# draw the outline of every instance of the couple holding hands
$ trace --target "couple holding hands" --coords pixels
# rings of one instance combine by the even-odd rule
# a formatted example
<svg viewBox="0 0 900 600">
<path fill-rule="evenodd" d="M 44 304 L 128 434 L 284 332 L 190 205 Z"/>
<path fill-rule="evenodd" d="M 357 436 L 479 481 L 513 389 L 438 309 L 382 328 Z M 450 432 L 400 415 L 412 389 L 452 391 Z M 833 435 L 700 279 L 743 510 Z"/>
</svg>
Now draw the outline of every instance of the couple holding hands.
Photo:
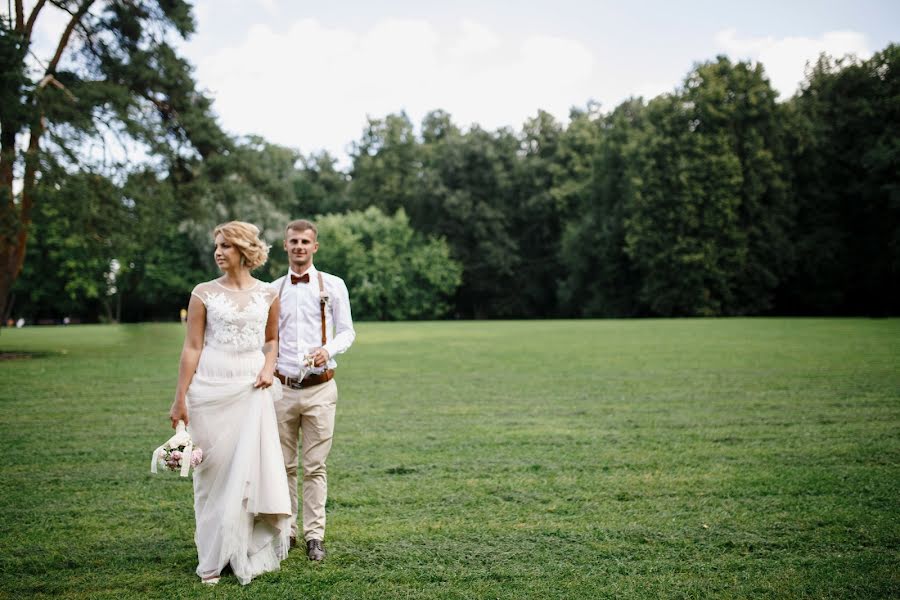
<svg viewBox="0 0 900 600">
<path fill-rule="evenodd" d="M 188 425 L 192 441 L 203 450 L 204 458 L 194 471 L 195 540 L 199 562 L 196 571 L 204 583 L 215 584 L 227 564 L 243 585 L 262 573 L 276 569 L 298 539 L 298 461 L 302 467 L 302 537 L 310 560 L 319 561 L 325 557 L 326 460 L 332 444 L 337 393 L 334 356 L 347 350 L 355 339 L 347 287 L 341 278 L 316 270 L 312 260 L 318 249 L 316 225 L 303 219 L 287 224 L 284 245 L 289 257 L 289 273 L 270 284 L 251 277 L 251 271 L 266 263 L 269 248 L 260 238 L 257 226 L 233 220 L 214 229 L 216 263 L 223 277 L 197 285 L 192 292 L 175 396 L 170 412 L 173 428 L 180 419 Z"/>
</svg>

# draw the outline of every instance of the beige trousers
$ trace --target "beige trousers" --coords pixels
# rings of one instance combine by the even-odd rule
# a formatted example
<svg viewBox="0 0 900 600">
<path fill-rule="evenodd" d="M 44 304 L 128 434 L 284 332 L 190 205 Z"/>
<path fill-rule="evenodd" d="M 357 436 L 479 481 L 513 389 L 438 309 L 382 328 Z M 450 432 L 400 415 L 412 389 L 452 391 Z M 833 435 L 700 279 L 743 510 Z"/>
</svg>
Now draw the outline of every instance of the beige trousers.
<svg viewBox="0 0 900 600">
<path fill-rule="evenodd" d="M 297 537 L 298 523 L 298 492 L 297 488 L 298 458 L 302 464 L 303 474 L 302 492 L 303 502 L 302 513 L 303 539 L 307 541 L 315 539 L 324 540 L 326 519 L 325 508 L 327 496 L 326 460 L 332 445 L 336 404 L 338 396 L 336 383 L 333 379 L 326 383 L 308 388 L 295 390 L 284 387 L 282 399 L 275 403 L 282 452 L 287 475 L 292 510 L 291 537 Z M 302 450 L 298 455 L 298 438 L 301 438 Z"/>
</svg>

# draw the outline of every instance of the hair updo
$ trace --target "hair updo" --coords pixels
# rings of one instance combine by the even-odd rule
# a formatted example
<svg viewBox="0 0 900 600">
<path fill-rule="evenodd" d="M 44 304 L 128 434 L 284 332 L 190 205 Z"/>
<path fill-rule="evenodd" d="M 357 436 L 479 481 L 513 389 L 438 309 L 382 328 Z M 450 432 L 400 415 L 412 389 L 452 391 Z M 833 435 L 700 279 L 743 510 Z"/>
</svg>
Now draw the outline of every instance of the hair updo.
<svg viewBox="0 0 900 600">
<path fill-rule="evenodd" d="M 214 238 L 221 233 L 225 240 L 235 246 L 242 256 L 242 264 L 251 271 L 265 264 L 268 258 L 269 246 L 259 238 L 259 228 L 251 223 L 239 221 L 232 221 L 217 226 L 212 233 Z"/>
</svg>

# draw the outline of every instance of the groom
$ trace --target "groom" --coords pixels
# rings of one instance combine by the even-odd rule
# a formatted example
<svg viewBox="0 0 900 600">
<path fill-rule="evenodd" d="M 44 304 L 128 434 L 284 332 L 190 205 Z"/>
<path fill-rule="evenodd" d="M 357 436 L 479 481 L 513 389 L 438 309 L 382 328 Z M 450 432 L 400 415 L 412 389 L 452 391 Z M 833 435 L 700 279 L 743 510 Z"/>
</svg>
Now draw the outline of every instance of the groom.
<svg viewBox="0 0 900 600">
<path fill-rule="evenodd" d="M 335 355 L 345 352 L 355 340 L 348 291 L 342 278 L 316 270 L 312 260 L 318 249 L 317 230 L 312 221 L 296 220 L 287 225 L 284 246 L 289 258 L 289 273 L 270 284 L 279 290 L 280 306 L 279 331 L 279 349 L 275 375 L 283 383 L 283 398 L 276 403 L 280 439 L 291 498 L 292 515 L 291 530 L 291 546 L 297 543 L 298 511 L 297 481 L 298 465 L 298 437 L 302 446 L 299 456 L 303 472 L 302 495 L 302 524 L 308 559 L 319 562 L 325 558 L 324 538 L 326 518 L 325 511 L 327 492 L 326 462 L 332 443 L 336 403 L 338 396 L 334 374 L 336 366 Z M 300 373 L 306 361 L 312 368 L 306 373 Z"/>
</svg>

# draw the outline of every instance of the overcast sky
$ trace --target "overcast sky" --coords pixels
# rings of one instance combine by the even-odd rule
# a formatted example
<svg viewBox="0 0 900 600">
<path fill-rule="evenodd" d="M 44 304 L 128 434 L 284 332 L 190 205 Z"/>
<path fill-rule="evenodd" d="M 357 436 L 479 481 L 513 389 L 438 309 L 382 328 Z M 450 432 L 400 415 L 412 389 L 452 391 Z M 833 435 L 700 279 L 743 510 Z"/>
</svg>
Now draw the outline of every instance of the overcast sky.
<svg viewBox="0 0 900 600">
<path fill-rule="evenodd" d="M 235 134 L 259 134 L 270 140 L 308 153 L 325 149 L 344 160 L 350 143 L 359 138 L 368 116 L 379 117 L 404 109 L 416 125 L 429 110 L 446 109 L 460 127 L 476 123 L 489 130 L 508 125 L 517 129 L 540 108 L 565 121 L 570 108 L 596 99 L 607 112 L 629 95 L 649 97 L 674 89 L 695 63 L 712 59 L 718 54 L 762 62 L 781 98 L 791 97 L 804 73 L 804 65 L 824 51 L 836 56 L 852 53 L 864 58 L 892 42 L 900 42 L 900 1 L 811 2 L 790 0 L 745 2 L 652 0 L 637 3 L 575 0 L 493 1 L 489 0 L 411 1 L 200 0 L 196 3 L 197 33 L 181 48 L 195 66 L 200 85 L 215 97 L 215 109 L 226 129 Z M 48 14 L 44 22 L 49 28 L 57 19 Z"/>
</svg>

